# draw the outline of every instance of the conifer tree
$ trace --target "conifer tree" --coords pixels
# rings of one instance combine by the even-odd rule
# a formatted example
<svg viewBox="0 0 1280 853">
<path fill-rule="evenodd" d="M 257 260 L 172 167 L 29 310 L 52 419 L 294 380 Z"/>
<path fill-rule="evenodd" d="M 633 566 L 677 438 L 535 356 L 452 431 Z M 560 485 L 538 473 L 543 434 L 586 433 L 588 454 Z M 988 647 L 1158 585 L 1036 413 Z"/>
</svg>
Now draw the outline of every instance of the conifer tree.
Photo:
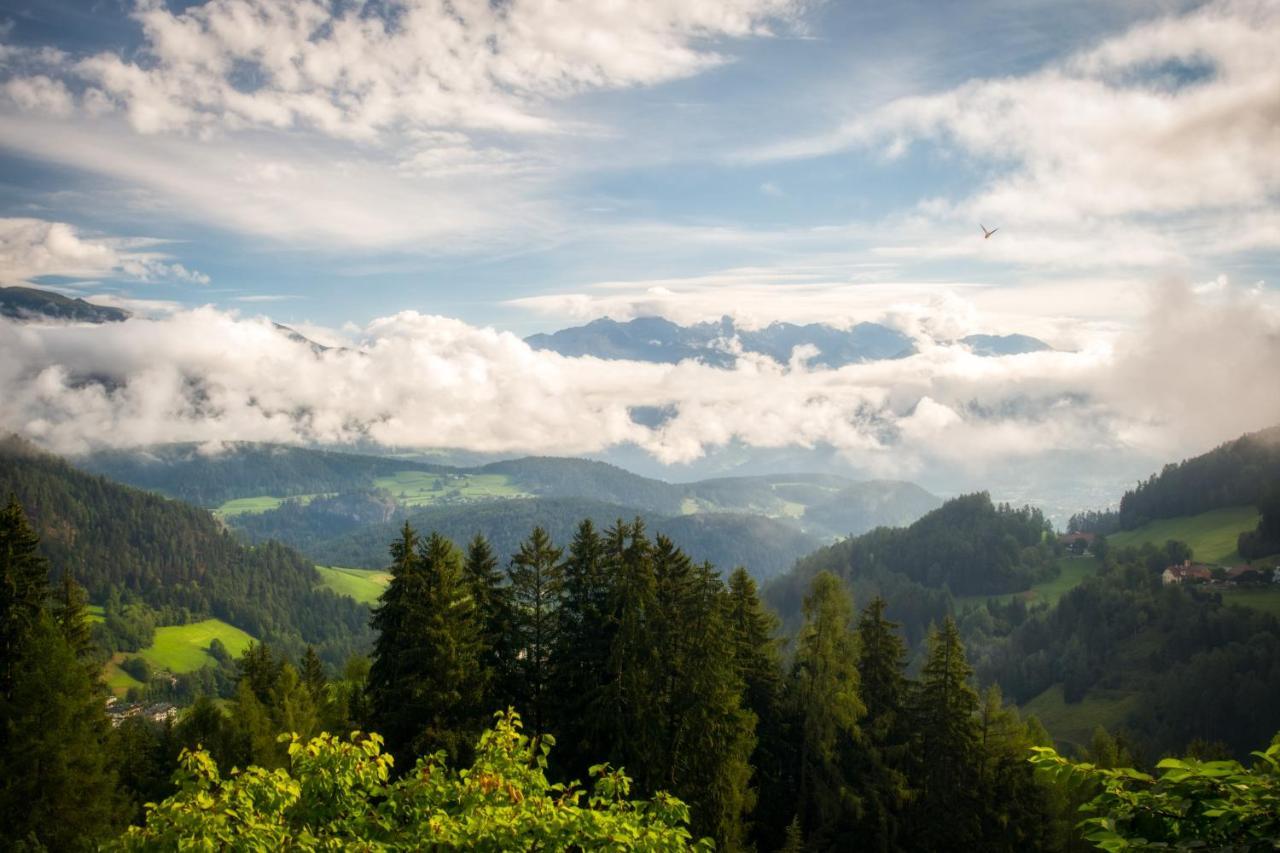
<svg viewBox="0 0 1280 853">
<path fill-rule="evenodd" d="M 450 541 L 435 532 L 422 542 L 407 523 L 392 548 L 392 579 L 373 615 L 373 625 L 378 633 L 368 686 L 373 729 L 383 734 L 400 767 L 410 766 L 410 757 L 442 748 L 458 756 L 483 722 L 483 686 L 475 676 L 479 666 L 480 630 L 472 597 L 463 578 L 461 557 Z"/>
<path fill-rule="evenodd" d="M 28 523 L 24 511 L 12 497 L 0 514 L 0 693 L 12 687 L 13 671 L 20 658 L 20 650 L 40 619 L 48 592 L 48 563 L 38 551 L 39 539 Z"/>
<path fill-rule="evenodd" d="M 327 696 L 328 680 L 323 665 L 313 646 L 307 645 L 299 673 L 303 684 L 311 694 L 313 700 L 317 705 L 323 702 Z"/>
<path fill-rule="evenodd" d="M 916 691 L 913 726 L 919 740 L 914 778 L 920 789 L 914 812 L 913 837 L 915 846 L 936 850 L 969 850 L 980 846 L 981 828 L 975 796 L 977 791 L 979 747 L 976 715 L 979 705 L 977 694 L 969 683 L 972 675 L 955 622 L 948 616 L 940 629 L 932 630 L 929 636 L 927 656 Z"/>
<path fill-rule="evenodd" d="M 15 849 L 22 845 L 59 850 L 92 849 L 96 840 L 112 833 L 122 803 L 116 799 L 114 775 L 107 758 L 108 727 L 99 686 L 48 610 L 48 565 L 38 551 L 39 540 L 15 500 L 0 512 L 0 732 L 0 849 Z M 75 633 L 74 614 L 67 611 L 68 629 Z"/>
<path fill-rule="evenodd" d="M 54 621 L 79 661 L 95 674 L 101 660 L 98 650 L 93 641 L 88 620 L 87 595 L 85 590 L 65 571 L 53 597 L 52 614 Z"/>
<path fill-rule="evenodd" d="M 726 622 L 732 639 L 735 664 L 744 688 L 743 703 L 756 717 L 756 743 L 751 762 L 755 770 L 755 806 L 748 828 L 759 849 L 776 849 L 786 843 L 787 822 L 795 817 L 795 781 L 792 772 L 790 732 L 783 705 L 783 676 L 777 618 L 761 603 L 755 582 L 744 568 L 739 567 L 730 574 L 726 594 Z"/>
<path fill-rule="evenodd" d="M 858 623 L 859 650 L 858 667 L 862 699 L 867 713 L 862 723 L 862 738 L 856 751 L 853 775 L 862 808 L 859 833 L 867 850 L 899 850 L 902 812 L 909 798 L 909 788 L 905 771 L 909 721 L 906 717 L 907 680 L 904 675 L 906 648 L 896 630 L 898 626 L 884 617 L 886 602 L 878 596 L 863 610 Z"/>
<path fill-rule="evenodd" d="M 614 629 L 609 655 L 607 683 L 593 716 L 593 723 L 603 734 L 606 747 L 604 754 L 616 763 L 627 767 L 644 786 L 650 781 L 643 774 L 646 769 L 660 765 L 655 759 L 661 738 L 655 718 L 644 710 L 656 690 L 654 648 L 649 632 L 651 621 L 656 610 L 655 581 L 651 556 L 652 546 L 646 535 L 643 521 L 638 518 L 631 524 L 617 523 L 606 532 L 606 554 L 614 580 L 610 608 Z"/>
<path fill-rule="evenodd" d="M 511 590 L 488 541 L 478 532 L 468 545 L 463 567 L 464 578 L 473 598 L 481 630 L 481 676 L 485 690 L 484 707 L 496 709 L 506 708 L 515 702 L 514 685 L 517 656 L 513 635 Z"/>
<path fill-rule="evenodd" d="M 529 722 L 535 735 L 546 734 L 548 697 L 551 677 L 551 653 L 558 642 L 560 597 L 562 585 L 561 549 L 554 546 L 544 528 L 535 527 L 528 539 L 521 543 L 518 553 L 512 558 L 509 570 L 512 606 L 512 623 L 518 659 L 516 668 L 515 695 L 517 707 Z"/>
<path fill-rule="evenodd" d="M 799 818 L 809 845 L 837 846 L 850 829 L 859 805 L 847 774 L 848 756 L 859 733 L 858 721 L 865 711 L 860 697 L 857 640 L 853 628 L 853 604 L 847 589 L 836 576 L 822 571 L 815 576 L 803 604 L 804 622 L 798 637 L 792 680 L 792 693 L 799 726 L 798 776 Z"/>
<path fill-rule="evenodd" d="M 551 692 L 554 721 L 551 727 L 557 738 L 556 757 L 569 778 L 584 778 L 589 764 L 606 753 L 604 740 L 593 715 L 607 681 L 608 662 L 614 626 L 609 613 L 611 589 L 604 542 L 589 518 L 578 526 L 564 562 L 561 594 L 559 631 L 551 662 L 553 685 Z"/>
</svg>

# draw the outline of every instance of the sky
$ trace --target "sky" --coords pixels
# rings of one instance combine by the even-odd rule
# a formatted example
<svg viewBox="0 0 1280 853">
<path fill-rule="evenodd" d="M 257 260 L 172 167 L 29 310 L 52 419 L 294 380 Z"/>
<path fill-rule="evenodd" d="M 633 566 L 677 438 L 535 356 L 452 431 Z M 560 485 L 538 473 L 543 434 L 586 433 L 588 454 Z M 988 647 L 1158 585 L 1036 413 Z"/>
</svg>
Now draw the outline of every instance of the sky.
<svg viewBox="0 0 1280 853">
<path fill-rule="evenodd" d="M 455 446 L 487 452 L 595 453 L 632 446 L 662 465 L 687 465 L 727 447 L 834 447 L 860 471 L 916 477 L 942 463 L 962 467 L 1062 453 L 1169 458 L 1280 420 L 1274 393 L 1280 323 L 1280 1 L 998 0 L 881 3 L 756 0 L 354 2 L 5 0 L 0 6 L 0 284 L 44 286 L 133 309 L 141 318 L 118 330 L 4 326 L 1 424 L 67 450 L 107 441 L 239 438 Z M 732 314 L 745 327 L 773 322 L 888 322 L 918 339 L 919 357 L 831 372 L 743 360 L 731 371 L 562 360 L 523 349 L 518 337 L 604 316 L 657 315 L 688 323 Z M 949 342 L 973 332 L 1036 334 L 1060 352 L 982 362 Z M 349 351 L 304 364 L 262 333 L 266 316 Z M 634 423 L 627 411 L 655 404 L 680 412 L 660 429 Z M 210 408 L 184 390 L 194 375 L 226 397 Z M 253 365 L 283 358 L 281 387 L 269 390 Z M 82 377 L 106 371 L 116 390 L 87 389 Z M 439 399 L 466 409 L 468 417 L 427 414 Z"/>
</svg>

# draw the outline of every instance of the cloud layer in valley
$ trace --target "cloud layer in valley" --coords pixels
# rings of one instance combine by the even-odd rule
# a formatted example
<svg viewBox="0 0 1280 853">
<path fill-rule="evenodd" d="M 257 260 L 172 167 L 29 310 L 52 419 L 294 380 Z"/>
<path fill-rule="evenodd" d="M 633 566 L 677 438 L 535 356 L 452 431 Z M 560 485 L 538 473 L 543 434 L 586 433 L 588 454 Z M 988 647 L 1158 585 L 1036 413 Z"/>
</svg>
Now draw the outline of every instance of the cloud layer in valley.
<svg viewBox="0 0 1280 853">
<path fill-rule="evenodd" d="M 688 463 L 731 442 L 753 447 L 831 446 L 868 471 L 907 476 L 934 462 L 982 467 L 1056 452 L 1128 449 L 1167 457 L 1280 421 L 1280 399 L 1267 392 L 1280 359 L 1280 316 L 1255 294 L 1226 287 L 1201 295 L 1182 284 L 1156 287 L 1152 307 L 1138 327 L 1111 343 L 1076 352 L 1045 352 L 1002 358 L 980 358 L 957 346 L 930 344 L 912 357 L 825 370 L 807 369 L 800 352 L 785 366 L 762 357 L 742 356 L 733 369 L 719 370 L 692 362 L 668 365 L 572 358 L 532 350 L 514 335 L 410 311 L 374 321 L 354 334 L 346 347 L 317 354 L 274 329 L 269 321 L 206 308 L 100 326 L 9 324 L 0 329 L 0 429 L 17 431 L 57 450 L 75 452 L 103 445 L 236 440 L 463 448 L 481 452 L 561 454 L 598 452 L 619 445 L 636 445 L 663 463 Z M 635 407 L 664 407 L 675 414 L 657 426 L 643 426 L 631 417 Z"/>
</svg>

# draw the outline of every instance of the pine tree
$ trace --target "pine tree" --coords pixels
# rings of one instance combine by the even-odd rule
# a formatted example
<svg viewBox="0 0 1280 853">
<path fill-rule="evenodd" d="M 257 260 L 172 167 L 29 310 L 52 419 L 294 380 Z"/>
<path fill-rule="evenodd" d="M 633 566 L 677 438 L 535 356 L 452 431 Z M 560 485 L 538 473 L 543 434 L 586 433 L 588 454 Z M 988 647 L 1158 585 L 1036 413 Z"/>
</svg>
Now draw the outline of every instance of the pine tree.
<svg viewBox="0 0 1280 853">
<path fill-rule="evenodd" d="M 590 519 L 585 519 L 577 528 L 564 563 L 560 608 L 560 628 L 551 661 L 553 722 L 551 726 L 557 737 L 556 760 L 565 769 L 567 778 L 584 778 L 589 764 L 606 754 L 605 738 L 596 726 L 593 711 L 600 702 L 608 677 L 609 650 L 612 644 L 614 624 L 610 618 L 611 579 L 606 562 L 605 545 Z"/>
<path fill-rule="evenodd" d="M 48 593 L 49 565 L 39 551 L 39 539 L 28 523 L 24 511 L 13 497 L 0 514 L 0 692 L 7 692 L 13 684 L 13 669 L 18 665 L 21 648 L 39 621 Z"/>
<path fill-rule="evenodd" d="M 1027 758 L 1032 744 L 1029 725 L 1023 723 L 1015 707 L 1005 707 L 999 686 L 993 685 L 982 694 L 977 721 L 979 736 L 979 798 L 983 850 L 1009 852 L 1045 848 L 1050 836 L 1052 813 L 1046 791 L 1037 781 Z"/>
<path fill-rule="evenodd" d="M 99 652 L 93 641 L 88 620 L 87 595 L 83 587 L 76 583 L 69 573 L 64 572 L 55 593 L 52 605 L 52 613 L 54 621 L 79 661 L 95 674 L 100 664 Z"/>
<path fill-rule="evenodd" d="M 535 735 L 546 733 L 548 696 L 551 672 L 551 654 L 558 641 L 559 604 L 562 585 L 561 549 L 554 546 L 544 528 L 535 527 L 529 538 L 520 545 L 518 553 L 513 556 L 509 570 L 512 604 L 512 620 L 518 655 L 516 690 L 517 707 L 529 722 Z"/>
<path fill-rule="evenodd" d="M 422 542 L 407 523 L 392 548 L 392 579 L 372 617 L 378 634 L 368 685 L 373 729 L 383 735 L 400 768 L 411 766 L 410 757 L 443 748 L 458 757 L 484 722 L 483 685 L 476 679 L 481 645 L 480 631 L 474 603 L 462 575 L 462 558 L 449 540 L 435 533 Z"/>
<path fill-rule="evenodd" d="M 940 628 L 929 634 L 927 657 L 916 692 L 913 725 L 919 739 L 917 750 L 918 762 L 913 776 L 920 789 L 912 823 L 914 844 L 919 847 L 936 850 L 970 850 L 980 846 L 981 829 L 977 802 L 979 745 L 976 715 L 979 704 L 977 694 L 970 685 L 972 670 L 967 661 L 957 627 L 949 616 Z"/>
<path fill-rule="evenodd" d="M 759 849 L 776 849 L 786 842 L 787 821 L 795 814 L 795 780 L 791 772 L 790 732 L 783 706 L 783 676 L 777 618 L 761 603 L 755 582 L 743 567 L 738 567 L 729 577 L 726 595 L 726 622 L 732 638 L 735 665 L 744 688 L 743 703 L 756 717 L 756 746 L 750 762 L 755 769 L 755 804 L 752 823 L 748 827 Z"/>
<path fill-rule="evenodd" d="M 799 722 L 798 790 L 800 822 L 811 845 L 837 845 L 849 830 L 859 805 L 847 774 L 848 756 L 859 733 L 858 721 L 865 711 L 859 692 L 857 639 L 853 629 L 853 604 L 847 589 L 836 576 L 822 571 L 815 576 L 803 605 L 804 621 L 798 639 L 792 678 L 792 696 Z"/>
<path fill-rule="evenodd" d="M 308 645 L 304 655 L 299 673 L 303 684 L 311 694 L 314 702 L 318 705 L 326 700 L 328 691 L 328 681 L 323 664 L 313 646 Z"/>
<path fill-rule="evenodd" d="M 862 808 L 859 833 L 867 850 L 887 851 L 899 848 L 902 813 L 910 796 L 905 771 L 908 731 L 906 712 L 907 682 L 904 675 L 906 648 L 896 631 L 898 626 L 884 617 L 886 602 L 878 596 L 863 610 L 858 623 L 859 650 L 858 667 L 862 699 L 866 708 L 866 716 L 862 722 L 863 737 L 856 752 L 853 774 Z"/>
<path fill-rule="evenodd" d="M 468 545 L 463 567 L 463 574 L 474 601 L 481 629 L 481 677 L 485 688 L 484 708 L 503 709 L 516 702 L 513 692 L 517 657 L 513 634 L 511 590 L 488 541 L 478 532 Z"/>
<path fill-rule="evenodd" d="M 38 551 L 39 541 L 15 500 L 0 512 L 0 685 L 0 848 L 13 849 L 26 844 L 58 850 L 92 849 L 96 840 L 111 834 L 121 807 L 107 753 L 109 731 L 99 686 L 48 610 L 48 565 Z"/>
<path fill-rule="evenodd" d="M 646 705 L 657 690 L 653 644 L 649 632 L 656 608 L 655 581 L 651 556 L 652 546 L 646 536 L 643 521 L 638 518 L 631 524 L 617 523 L 606 532 L 606 558 L 614 581 L 609 609 L 614 628 L 609 654 L 607 682 L 592 716 L 592 725 L 603 734 L 605 757 L 629 769 L 643 786 L 650 781 L 644 774 L 649 768 L 658 767 L 661 736 L 655 717 L 645 712 Z"/>
</svg>

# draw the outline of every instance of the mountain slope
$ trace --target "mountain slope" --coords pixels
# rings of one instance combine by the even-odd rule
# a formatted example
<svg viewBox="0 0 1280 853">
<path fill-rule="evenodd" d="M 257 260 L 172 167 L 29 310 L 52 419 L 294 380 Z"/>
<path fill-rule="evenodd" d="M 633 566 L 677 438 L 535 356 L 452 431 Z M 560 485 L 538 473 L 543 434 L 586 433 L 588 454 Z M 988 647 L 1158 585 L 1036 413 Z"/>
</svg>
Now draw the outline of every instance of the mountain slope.
<svg viewBox="0 0 1280 853">
<path fill-rule="evenodd" d="M 155 608 L 185 609 L 194 616 L 212 616 L 296 653 L 305 642 L 315 644 L 335 662 L 364 644 L 367 614 L 344 599 L 314 588 L 320 582 L 310 562 L 288 547 L 272 543 L 247 548 L 222 529 L 207 511 L 86 474 L 16 438 L 0 441 L 0 495 L 14 495 L 29 515 L 56 574 L 69 570 L 97 602 L 114 593 L 136 597 Z"/>
<path fill-rule="evenodd" d="M 130 316 L 129 312 L 118 308 L 97 305 L 78 298 L 68 297 L 58 293 L 35 288 L 15 286 L 11 287 L 0 287 L 0 316 L 19 320 L 50 319 L 97 323 L 124 321 Z"/>
<path fill-rule="evenodd" d="M 1195 515 L 1214 509 L 1257 504 L 1268 487 L 1280 482 L 1280 426 L 1275 426 L 1230 441 L 1205 454 L 1166 466 L 1163 470 L 1124 495 L 1120 501 L 1119 524 L 1123 529 L 1132 530 L 1151 520 Z"/>
<path fill-rule="evenodd" d="M 196 444 L 162 445 L 139 449 L 100 451 L 71 460 L 80 468 L 126 484 L 213 508 L 228 500 L 262 495 L 285 496 L 371 489 L 374 480 L 408 470 L 432 472 L 455 470 L 445 466 L 389 458 L 247 442 L 229 442 L 212 452 Z"/>
<path fill-rule="evenodd" d="M 807 346 L 816 350 L 809 363 L 826 367 L 837 367 L 860 362 L 904 357 L 915 351 L 910 337 L 894 329 L 874 323 L 860 323 L 846 330 L 820 324 L 801 325 L 778 322 L 761 329 L 739 330 L 730 317 L 684 327 L 660 317 L 641 317 L 624 323 L 604 317 L 582 326 L 531 336 L 525 340 L 532 348 L 554 351 L 567 356 L 592 356 L 605 359 L 624 359 L 673 364 L 686 359 L 696 359 L 715 366 L 730 366 L 735 360 L 734 344 L 740 345 L 742 351 L 765 355 L 779 362 L 787 363 L 796 347 Z"/>
<path fill-rule="evenodd" d="M 579 522 L 588 517 L 602 530 L 619 519 L 630 520 L 640 515 L 651 532 L 666 534 L 695 560 L 708 561 L 725 571 L 742 564 L 758 577 L 767 578 L 785 570 L 800 556 L 813 550 L 822 541 L 782 521 L 751 515 L 716 513 L 671 517 L 645 512 L 638 508 L 578 498 L 537 498 L 505 500 L 466 506 L 435 507 L 410 513 L 407 520 L 421 532 L 436 531 L 462 545 L 478 532 L 486 536 L 503 560 L 515 552 L 534 526 L 542 526 L 559 546 L 568 545 Z M 387 564 L 387 548 L 396 535 L 401 519 L 365 527 L 341 536 L 304 545 L 304 549 L 318 564 L 380 569 Z"/>
</svg>

